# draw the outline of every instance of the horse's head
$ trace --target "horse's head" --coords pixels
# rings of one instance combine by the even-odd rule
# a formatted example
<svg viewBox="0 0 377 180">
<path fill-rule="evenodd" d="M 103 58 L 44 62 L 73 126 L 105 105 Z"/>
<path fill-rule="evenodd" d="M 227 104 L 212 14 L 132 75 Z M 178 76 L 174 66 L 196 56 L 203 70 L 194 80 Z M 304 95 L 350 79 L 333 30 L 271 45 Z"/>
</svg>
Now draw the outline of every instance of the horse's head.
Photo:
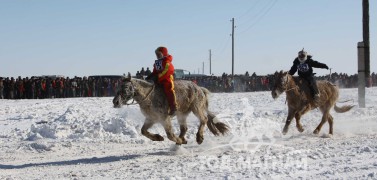
<svg viewBox="0 0 377 180">
<path fill-rule="evenodd" d="M 135 90 L 131 80 L 131 76 L 129 76 L 124 78 L 123 77 L 121 88 L 117 93 L 113 100 L 113 104 L 115 108 L 118 108 L 122 106 L 122 105 L 126 105 L 129 100 L 133 98 L 135 94 Z"/>
<path fill-rule="evenodd" d="M 271 94 L 274 99 L 278 98 L 281 94 L 287 90 L 288 82 L 289 75 L 288 72 L 287 72 L 279 71 L 281 72 L 276 72 L 275 75 L 274 80 L 275 80 L 274 84 L 272 88 Z"/>
</svg>

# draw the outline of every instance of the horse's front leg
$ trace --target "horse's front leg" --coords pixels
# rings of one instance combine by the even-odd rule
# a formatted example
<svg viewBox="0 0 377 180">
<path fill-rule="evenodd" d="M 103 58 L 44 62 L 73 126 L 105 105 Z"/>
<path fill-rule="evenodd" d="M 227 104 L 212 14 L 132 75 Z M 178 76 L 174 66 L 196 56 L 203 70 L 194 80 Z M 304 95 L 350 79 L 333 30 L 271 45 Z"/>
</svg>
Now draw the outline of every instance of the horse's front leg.
<svg viewBox="0 0 377 180">
<path fill-rule="evenodd" d="M 180 145 L 182 144 L 182 140 L 173 133 L 173 129 L 172 127 L 171 120 L 170 118 L 166 118 L 164 122 L 162 124 L 164 128 L 168 138 L 169 139 L 172 141 L 176 142 L 176 144 Z"/>
<path fill-rule="evenodd" d="M 151 134 L 148 130 L 149 128 L 153 126 L 154 122 L 148 119 L 146 119 L 143 126 L 142 125 L 141 133 L 145 136 L 153 141 L 164 141 L 164 139 L 161 135 L 157 134 Z"/>
<path fill-rule="evenodd" d="M 295 112 L 296 126 L 299 132 L 303 132 L 304 130 L 300 121 L 302 115 L 303 115 L 310 110 L 310 106 L 305 106 L 303 109 L 296 113 Z"/>
<path fill-rule="evenodd" d="M 299 132 L 303 132 L 304 130 L 300 121 L 301 115 L 300 113 L 296 113 L 295 116 L 296 122 L 296 126 Z"/>
<path fill-rule="evenodd" d="M 283 129 L 283 130 L 282 134 L 284 135 L 288 132 L 289 126 L 293 118 L 296 113 L 296 111 L 292 110 L 289 106 L 288 114 L 285 125 Z"/>
</svg>

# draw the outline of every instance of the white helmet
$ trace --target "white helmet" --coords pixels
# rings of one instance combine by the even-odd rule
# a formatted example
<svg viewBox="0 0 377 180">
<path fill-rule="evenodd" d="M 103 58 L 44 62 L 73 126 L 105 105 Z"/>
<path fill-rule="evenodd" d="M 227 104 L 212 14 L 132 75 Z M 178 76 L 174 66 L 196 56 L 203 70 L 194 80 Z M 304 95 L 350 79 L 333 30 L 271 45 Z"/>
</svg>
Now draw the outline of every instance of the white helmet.
<svg viewBox="0 0 377 180">
<path fill-rule="evenodd" d="M 302 50 L 298 52 L 298 60 L 301 62 L 303 62 L 307 60 L 307 53 L 308 52 L 304 51 L 304 47 Z"/>
</svg>

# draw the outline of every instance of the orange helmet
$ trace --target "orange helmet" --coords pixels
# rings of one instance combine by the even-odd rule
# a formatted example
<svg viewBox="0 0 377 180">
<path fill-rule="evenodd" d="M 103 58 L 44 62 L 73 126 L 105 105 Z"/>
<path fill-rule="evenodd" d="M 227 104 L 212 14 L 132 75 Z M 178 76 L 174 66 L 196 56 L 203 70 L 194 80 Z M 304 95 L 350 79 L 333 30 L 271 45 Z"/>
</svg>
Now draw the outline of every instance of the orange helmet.
<svg viewBox="0 0 377 180">
<path fill-rule="evenodd" d="M 161 46 L 159 47 L 155 50 L 155 52 L 158 59 L 159 59 L 163 57 L 168 56 L 168 51 L 166 47 Z"/>
</svg>

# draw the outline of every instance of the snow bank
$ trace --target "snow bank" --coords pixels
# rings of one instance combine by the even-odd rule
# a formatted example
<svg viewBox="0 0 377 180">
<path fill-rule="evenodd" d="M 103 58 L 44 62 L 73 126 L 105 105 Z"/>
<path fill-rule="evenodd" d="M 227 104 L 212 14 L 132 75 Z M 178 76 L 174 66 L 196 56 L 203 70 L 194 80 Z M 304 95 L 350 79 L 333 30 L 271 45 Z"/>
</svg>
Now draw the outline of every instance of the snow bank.
<svg viewBox="0 0 377 180">
<path fill-rule="evenodd" d="M 311 134 L 322 118 L 319 110 L 314 110 L 304 115 L 301 120 L 305 130 L 303 133 L 298 132 L 293 121 L 287 135 L 281 134 L 287 115 L 287 108 L 284 95 L 276 100 L 271 99 L 270 92 L 238 93 L 224 93 L 212 94 L 209 105 L 210 110 L 216 114 L 218 119 L 231 127 L 231 131 L 225 136 L 216 137 L 206 130 L 203 143 L 198 146 L 195 140 L 199 122 L 193 114 L 188 116 L 187 145 L 177 146 L 166 138 L 163 128 L 157 124 L 149 130 L 153 133 L 158 133 L 165 137 L 164 142 L 154 142 L 141 135 L 140 130 L 145 119 L 136 105 L 115 109 L 112 105 L 112 98 L 83 98 L 28 100 L 0 100 L 0 179 L 126 179 L 140 178 L 161 179 L 192 179 L 207 178 L 253 179 L 257 178 L 274 179 L 314 179 L 321 178 L 362 179 L 375 179 L 377 170 L 377 141 L 377 88 L 367 89 L 367 108 L 357 108 L 357 89 L 341 89 L 340 101 L 352 99 L 350 102 L 337 105 L 352 104 L 356 105 L 350 112 L 339 114 L 331 110 L 334 119 L 334 136 L 328 137 L 328 127 L 326 123 L 318 136 Z M 174 117 L 173 128 L 177 134 L 180 126 Z"/>
</svg>

